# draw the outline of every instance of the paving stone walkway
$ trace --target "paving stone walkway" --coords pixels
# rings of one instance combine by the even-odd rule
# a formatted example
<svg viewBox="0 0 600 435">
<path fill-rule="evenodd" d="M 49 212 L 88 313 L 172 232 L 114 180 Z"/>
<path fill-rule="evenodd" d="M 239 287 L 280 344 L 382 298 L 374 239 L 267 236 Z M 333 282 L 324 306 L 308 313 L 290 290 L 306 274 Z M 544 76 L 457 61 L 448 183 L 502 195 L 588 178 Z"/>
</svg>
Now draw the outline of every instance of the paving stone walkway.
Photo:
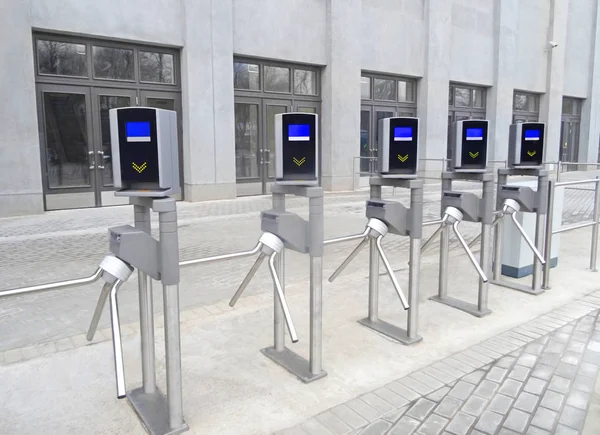
<svg viewBox="0 0 600 435">
<path fill-rule="evenodd" d="M 441 434 L 464 435 L 519 435 L 576 435 L 581 433 L 600 366 L 600 291 L 582 299 L 490 339 L 414 373 L 324 412 L 297 426 L 281 431 L 275 435 L 356 435 L 436 435 Z"/>
</svg>

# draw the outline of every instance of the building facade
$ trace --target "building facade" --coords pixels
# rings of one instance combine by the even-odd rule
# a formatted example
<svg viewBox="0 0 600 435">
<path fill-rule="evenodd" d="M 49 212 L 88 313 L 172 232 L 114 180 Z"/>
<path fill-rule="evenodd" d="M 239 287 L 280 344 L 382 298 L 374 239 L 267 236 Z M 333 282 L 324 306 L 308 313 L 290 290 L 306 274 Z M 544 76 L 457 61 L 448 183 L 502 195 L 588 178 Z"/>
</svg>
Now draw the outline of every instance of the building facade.
<svg viewBox="0 0 600 435">
<path fill-rule="evenodd" d="M 267 193 L 274 174 L 274 114 L 289 111 L 306 111 L 320 114 L 321 168 L 323 188 L 334 191 L 352 189 L 356 171 L 369 172 L 377 149 L 377 120 L 392 115 L 418 116 L 421 120 L 421 170 L 432 173 L 439 171 L 446 152 L 448 125 L 457 120 L 482 117 L 491 121 L 491 160 L 502 161 L 507 157 L 509 123 L 536 120 L 548 123 L 546 161 L 598 162 L 600 129 L 600 0 L 126 0 L 3 0 L 0 4 L 0 94 L 5 102 L 0 107 L 0 216 L 39 213 L 47 210 L 114 205 L 107 111 L 117 106 L 140 105 L 173 109 L 179 113 L 182 197 L 189 202 Z"/>
</svg>

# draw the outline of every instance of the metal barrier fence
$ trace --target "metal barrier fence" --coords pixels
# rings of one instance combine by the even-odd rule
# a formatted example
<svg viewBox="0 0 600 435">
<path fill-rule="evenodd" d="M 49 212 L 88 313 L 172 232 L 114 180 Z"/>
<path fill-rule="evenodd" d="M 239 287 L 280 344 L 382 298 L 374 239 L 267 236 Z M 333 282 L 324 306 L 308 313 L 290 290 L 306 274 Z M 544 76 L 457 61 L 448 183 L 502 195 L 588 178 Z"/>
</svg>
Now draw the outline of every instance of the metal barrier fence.
<svg viewBox="0 0 600 435">
<path fill-rule="evenodd" d="M 598 239 L 600 222 L 600 179 L 597 177 L 593 179 L 560 182 L 549 180 L 548 205 L 548 211 L 546 217 L 546 222 L 544 246 L 544 258 L 546 262 L 543 273 L 543 288 L 550 288 L 550 277 L 552 250 L 552 236 L 556 234 L 589 227 L 592 226 L 592 234 L 590 258 L 590 270 L 596 272 Z M 553 216 L 555 193 L 557 187 L 577 186 L 585 184 L 594 184 L 594 189 L 584 189 L 594 192 L 593 219 L 568 226 L 562 227 L 562 216 L 561 219 L 561 228 L 553 230 Z"/>
</svg>

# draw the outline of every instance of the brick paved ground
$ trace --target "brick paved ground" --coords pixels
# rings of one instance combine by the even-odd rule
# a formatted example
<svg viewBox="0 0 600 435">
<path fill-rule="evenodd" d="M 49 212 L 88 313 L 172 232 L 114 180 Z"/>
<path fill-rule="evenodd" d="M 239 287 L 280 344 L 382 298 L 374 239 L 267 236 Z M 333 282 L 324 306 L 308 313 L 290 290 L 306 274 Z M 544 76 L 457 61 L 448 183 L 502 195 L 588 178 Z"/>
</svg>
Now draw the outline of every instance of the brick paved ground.
<svg viewBox="0 0 600 435">
<path fill-rule="evenodd" d="M 588 297 L 522 325 L 382 387 L 326 411 L 295 427 L 279 432 L 275 435 L 343 435 L 347 434 L 376 435 L 444 434 L 463 435 L 512 435 L 516 434 L 539 435 L 557 434 L 576 435 L 581 433 L 600 364 L 600 321 L 598 317 L 600 304 L 600 291 Z"/>
</svg>

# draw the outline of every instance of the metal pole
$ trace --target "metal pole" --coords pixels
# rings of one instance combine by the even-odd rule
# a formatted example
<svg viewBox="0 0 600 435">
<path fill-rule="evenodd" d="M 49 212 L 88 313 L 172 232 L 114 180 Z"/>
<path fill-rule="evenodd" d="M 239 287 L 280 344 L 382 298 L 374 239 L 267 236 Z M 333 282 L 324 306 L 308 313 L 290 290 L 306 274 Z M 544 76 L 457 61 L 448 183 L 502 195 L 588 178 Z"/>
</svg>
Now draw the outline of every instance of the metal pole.
<svg viewBox="0 0 600 435">
<path fill-rule="evenodd" d="M 485 275 L 488 276 L 491 265 L 490 262 L 492 231 L 493 224 L 482 224 L 480 255 L 480 263 Z M 479 282 L 478 293 L 478 311 L 486 311 L 488 306 L 488 297 L 489 283 L 480 278 Z"/>
<path fill-rule="evenodd" d="M 550 289 L 550 277 L 551 263 L 552 247 L 553 225 L 554 203 L 555 189 L 556 189 L 554 181 L 550 180 L 548 187 L 548 209 L 546 217 L 545 239 L 544 244 L 545 245 L 544 254 L 546 264 L 543 270 L 543 276 L 542 289 Z"/>
<path fill-rule="evenodd" d="M 163 299 L 165 347 L 167 396 L 170 429 L 178 429 L 184 425 L 183 410 L 180 328 L 179 291 L 180 271 L 176 204 L 173 198 L 161 200 L 155 200 L 154 203 L 161 203 L 161 209 L 170 211 L 159 211 L 161 278 L 163 285 Z"/>
<path fill-rule="evenodd" d="M 320 196 L 309 197 L 309 223 L 310 247 L 309 251 L 310 259 L 310 339 L 309 366 L 310 372 L 314 375 L 322 374 L 322 308 L 323 304 L 322 295 L 322 289 L 323 271 L 322 264 L 324 232 L 324 221 L 323 210 L 324 206 L 322 189 L 320 189 Z"/>
<path fill-rule="evenodd" d="M 519 223 L 517 217 L 517 212 L 511 212 L 511 218 L 513 222 L 524 239 L 525 241 L 532 251 L 534 255 L 534 261 L 537 259 L 542 265 L 546 263 L 542 255 L 537 248 L 533 241 L 528 236 L 523 228 Z M 540 214 L 536 214 L 536 232 L 535 237 L 536 243 L 539 242 L 538 238 L 540 233 L 539 228 L 541 227 L 543 232 L 543 225 L 544 215 Z M 535 262 L 534 264 L 534 273 L 535 271 Z M 543 223 L 540 225 L 540 221 Z"/>
<path fill-rule="evenodd" d="M 600 209 L 600 180 L 596 177 L 595 193 L 594 202 L 594 207 L 593 211 L 594 223 L 592 231 L 591 251 L 590 260 L 590 270 L 596 272 L 597 258 L 598 235 L 599 231 Z"/>
<path fill-rule="evenodd" d="M 440 236 L 440 251 L 439 274 L 439 290 L 438 288 L 439 297 L 442 298 L 447 296 L 448 275 L 449 245 L 449 226 L 444 223 Z"/>
<path fill-rule="evenodd" d="M 149 394 L 156 392 L 155 354 L 154 321 L 152 283 L 152 279 L 144 272 L 138 269 L 139 310 L 140 314 L 141 355 L 142 367 L 142 376 L 144 393 Z M 150 235 L 151 233 L 151 225 L 150 208 L 139 205 L 134 205 L 134 211 L 135 227 L 140 229 Z"/>
<path fill-rule="evenodd" d="M 501 280 L 502 260 L 502 246 L 503 240 L 504 214 L 497 215 L 498 220 L 495 226 L 493 256 L 492 260 L 493 264 L 493 280 Z M 500 196 L 501 187 L 507 183 L 508 179 L 507 175 L 498 173 L 496 191 L 496 211 L 502 210 L 503 205 Z"/>
<path fill-rule="evenodd" d="M 311 290 L 310 295 L 310 353 L 309 357 L 310 371 L 313 374 L 319 374 L 322 370 L 322 257 L 310 256 L 310 286 Z"/>
<path fill-rule="evenodd" d="M 410 308 L 408 311 L 407 332 L 408 338 L 412 339 L 418 337 L 418 316 L 419 294 L 420 265 L 421 247 L 421 239 L 410 237 L 409 258 L 410 265 L 409 268 L 409 283 L 408 296 Z"/>
<path fill-rule="evenodd" d="M 374 322 L 378 320 L 378 296 L 379 290 L 378 286 L 379 282 L 379 257 L 376 240 L 373 238 L 369 238 L 369 288 L 368 311 L 368 317 L 371 322 Z M 374 200 L 381 199 L 381 186 L 377 185 L 370 185 L 370 199 Z"/>
<path fill-rule="evenodd" d="M 285 346 L 285 324 L 284 313 L 281 304 L 274 303 L 274 347 L 276 351 L 280 352 L 284 350 Z M 279 275 L 282 295 L 285 293 L 285 255 L 283 249 L 280 255 L 276 262 L 276 271 Z M 275 211 L 284 212 L 286 200 L 285 194 L 281 193 L 272 193 L 272 206 Z M 274 298 L 277 298 L 277 290 L 275 282 L 273 289 L 274 294 Z"/>
<path fill-rule="evenodd" d="M 260 267 L 266 255 L 262 251 L 253 264 L 251 268 L 240 285 L 238 289 L 230 301 L 229 304 L 230 307 L 234 307 L 237 302 L 248 285 Z"/>
</svg>

